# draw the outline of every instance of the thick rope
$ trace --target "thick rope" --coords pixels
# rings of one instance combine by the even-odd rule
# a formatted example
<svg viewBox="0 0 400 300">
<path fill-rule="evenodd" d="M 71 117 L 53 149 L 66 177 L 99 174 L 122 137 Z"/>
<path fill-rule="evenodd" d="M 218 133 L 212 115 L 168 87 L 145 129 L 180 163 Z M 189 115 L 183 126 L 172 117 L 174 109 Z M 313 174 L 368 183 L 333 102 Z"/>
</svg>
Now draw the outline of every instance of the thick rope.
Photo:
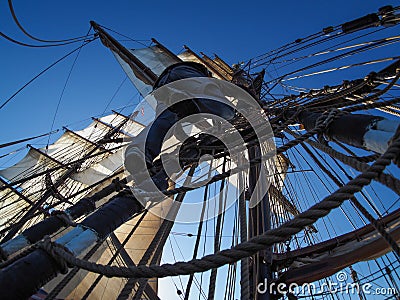
<svg viewBox="0 0 400 300">
<path fill-rule="evenodd" d="M 57 249 L 62 250 L 64 254 L 73 256 L 65 247 L 59 244 L 56 244 L 52 242 L 50 237 L 46 236 L 43 240 L 38 243 L 37 243 L 36 247 L 45 251 L 52 257 L 59 266 L 60 272 L 62 274 L 67 274 L 68 272 L 68 268 L 69 266 L 67 262 L 62 256 L 58 255 L 57 254 Z M 54 245 L 58 245 L 55 248 Z"/>
<path fill-rule="evenodd" d="M 396 242 L 390 233 L 387 232 L 384 228 L 364 207 L 354 196 L 349 199 L 354 205 L 374 227 L 387 243 L 400 258 L 399 253 L 400 253 L 399 248 Z M 331 180 L 339 187 L 343 186 L 340 180 L 335 176 L 320 162 L 318 160 L 312 152 L 308 148 L 306 145 L 302 144 L 304 149 L 313 159 L 318 166 L 324 173 L 328 175 Z"/>
<path fill-rule="evenodd" d="M 174 223 L 170 218 L 175 219 L 176 215 L 178 211 L 174 209 L 174 210 L 171 209 L 168 213 L 168 219 L 164 219 L 164 220 L 149 246 L 139 262 L 138 265 L 146 265 L 149 261 L 151 259 L 150 263 L 154 265 L 161 255 L 162 250 L 165 243 L 168 237 Z M 138 291 L 137 289 L 134 299 L 140 298 L 147 284 L 147 279 L 141 279 L 137 282 L 135 279 L 130 279 L 125 285 L 118 297 L 118 300 L 123 300 L 129 298 L 130 294 L 136 283 L 138 283 Z M 184 185 L 188 184 L 195 171 L 196 165 L 192 165 L 189 171 L 188 176 L 185 181 Z M 176 197 L 175 202 L 182 202 L 186 194 L 183 192 Z"/>
<path fill-rule="evenodd" d="M 81 269 L 77 267 L 74 267 L 63 279 L 57 286 L 53 288 L 51 292 L 46 296 L 45 300 L 51 300 L 56 298 L 57 296 L 67 285 L 74 277 L 78 272 Z M 89 251 L 84 257 L 85 261 L 91 258 L 103 243 L 103 239 L 102 241 L 98 241 Z"/>
<path fill-rule="evenodd" d="M 39 246 L 47 251 L 53 256 L 59 256 L 63 259 L 56 260 L 65 272 L 66 268 L 65 261 L 83 268 L 94 271 L 88 268 L 93 268 L 108 276 L 130 277 L 134 278 L 143 277 L 161 277 L 198 272 L 221 266 L 227 263 L 231 263 L 254 254 L 256 252 L 277 242 L 282 241 L 301 230 L 299 226 L 308 226 L 320 218 L 328 214 L 330 210 L 337 207 L 352 195 L 362 189 L 362 187 L 370 183 L 372 179 L 380 178 L 385 167 L 390 164 L 390 161 L 398 156 L 399 144 L 397 139 L 383 156 L 381 156 L 371 167 L 365 168 L 365 163 L 362 166 L 364 172 L 321 202 L 315 205 L 305 212 L 296 217 L 292 220 L 287 222 L 277 229 L 271 230 L 260 236 L 256 237 L 245 243 L 240 244 L 231 249 L 222 251 L 212 255 L 206 256 L 201 259 L 194 259 L 187 263 L 177 263 L 173 265 L 167 264 L 160 266 L 142 266 L 126 268 L 111 267 L 111 269 L 103 268 L 104 266 L 86 262 L 90 264 L 85 266 L 85 262 L 75 258 L 57 245 L 53 245 L 48 242 L 41 243 Z M 320 132 L 330 124 L 339 114 L 337 114 L 338 110 L 332 110 L 324 121 L 318 120 L 316 128 L 280 147 L 277 152 L 281 153 L 303 142 L 313 135 Z M 377 103 L 372 103 L 352 106 L 342 111 L 349 112 L 382 107 L 399 102 L 400 98 L 396 98 L 391 100 Z M 214 177 L 213 182 L 224 179 L 232 174 L 239 172 L 239 168 L 222 173 Z M 174 194 L 185 191 L 177 189 L 173 191 L 168 191 Z M 254 160 L 259 161 L 263 157 L 259 157 Z M 186 190 L 194 189 L 193 187 Z"/>
<path fill-rule="evenodd" d="M 129 233 L 124 239 L 124 240 L 121 245 L 115 252 L 108 262 L 107 265 L 111 265 L 114 261 L 119 255 L 123 248 L 128 242 L 137 229 L 148 212 L 148 210 L 144 210 L 137 222 Z M 97 285 L 103 277 L 103 275 L 99 275 L 91 285 L 83 296 L 81 300 L 87 300 L 90 295 L 96 287 Z"/>
<path fill-rule="evenodd" d="M 341 110 L 333 109 L 326 112 L 317 120 L 317 124 L 315 128 L 276 149 L 276 151 L 271 151 L 264 155 L 260 155 L 249 161 L 251 163 L 259 163 L 266 159 L 270 159 L 276 155 L 282 153 L 295 146 L 303 142 L 311 137 L 315 134 L 317 134 L 321 132 L 332 122 L 341 115 L 343 114 Z M 214 176 L 211 180 L 206 179 L 202 181 L 197 181 L 195 186 L 185 186 L 177 188 L 171 190 L 167 190 L 163 191 L 163 195 L 169 196 L 188 191 L 194 190 L 200 188 L 208 183 L 213 183 L 224 179 L 230 176 L 238 173 L 247 169 L 247 166 L 244 164 L 233 169 L 226 171 Z M 159 196 L 159 192 L 142 192 L 136 191 L 144 197 L 148 197 L 153 198 Z M 282 126 L 283 129 L 285 126 Z"/>
<path fill-rule="evenodd" d="M 352 197 L 355 193 L 359 192 L 374 179 L 378 177 L 391 162 L 393 159 L 397 158 L 400 152 L 400 142 L 397 138 L 382 156 L 364 172 L 330 195 L 304 212 L 296 216 L 291 220 L 286 222 L 276 229 L 269 230 L 263 234 L 255 237 L 230 249 L 223 250 L 214 254 L 208 255 L 200 259 L 196 259 L 186 262 L 178 262 L 174 264 L 153 265 L 147 266 L 126 267 L 106 266 L 79 259 L 66 251 L 62 246 L 55 244 L 48 244 L 53 246 L 45 249 L 51 254 L 68 263 L 96 273 L 100 273 L 110 277 L 149 278 L 156 277 L 158 278 L 170 276 L 187 275 L 192 273 L 201 272 L 220 267 L 226 264 L 233 263 L 243 258 L 253 255 L 259 251 L 269 247 L 276 243 L 281 243 L 286 241 L 292 236 L 298 233 L 306 227 L 311 225 L 321 218 L 329 214 L 330 211 L 340 206 L 343 202 Z"/>
<path fill-rule="evenodd" d="M 322 151 L 326 153 L 333 158 L 337 159 L 343 163 L 351 167 L 360 172 L 365 172 L 369 168 L 368 164 L 358 160 L 356 157 L 351 157 L 339 152 L 332 148 L 311 140 L 304 141 L 313 147 Z M 381 173 L 375 180 L 389 188 L 400 196 L 400 180 L 396 178 L 389 174 Z M 287 132 L 295 137 L 300 136 L 294 132 L 289 131 Z"/>
</svg>

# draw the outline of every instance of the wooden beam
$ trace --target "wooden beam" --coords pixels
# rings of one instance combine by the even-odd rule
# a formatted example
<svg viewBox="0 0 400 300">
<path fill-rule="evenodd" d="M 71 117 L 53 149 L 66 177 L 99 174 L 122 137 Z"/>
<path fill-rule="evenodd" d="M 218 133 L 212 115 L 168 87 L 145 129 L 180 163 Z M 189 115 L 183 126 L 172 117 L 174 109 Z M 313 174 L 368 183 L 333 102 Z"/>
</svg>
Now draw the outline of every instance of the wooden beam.
<svg viewBox="0 0 400 300">
<path fill-rule="evenodd" d="M 122 245 L 117 236 L 113 233 L 111 233 L 110 236 L 111 239 L 116 248 L 119 249 L 121 258 L 123 259 L 127 266 L 135 266 L 135 264 L 125 249 Z M 145 288 L 144 293 L 148 296 L 149 300 L 160 300 L 160 299 L 150 285 L 147 284 Z"/>
<path fill-rule="evenodd" d="M 204 60 L 204 59 L 199 56 L 187 46 L 185 44 L 184 47 L 188 52 L 194 56 L 209 69 L 221 78 L 224 79 L 226 79 L 224 75 L 223 75 L 211 65 Z"/>
<path fill-rule="evenodd" d="M 37 152 L 41 155 L 42 155 L 51 160 L 57 164 L 61 166 L 66 167 L 65 164 L 62 163 L 56 159 L 44 152 L 43 152 L 40 150 L 36 148 L 29 144 L 27 146 L 31 149 Z"/>
<path fill-rule="evenodd" d="M 90 140 L 73 131 L 73 130 L 68 129 L 67 127 L 63 127 L 63 129 L 69 133 L 70 133 L 80 139 L 87 143 L 88 143 L 94 146 L 106 151 L 110 153 L 112 153 L 113 152 L 109 150 L 104 148 L 105 147 L 101 145 L 96 142 Z"/>
<path fill-rule="evenodd" d="M 112 111 L 113 113 L 120 116 L 124 118 L 128 121 L 130 121 L 136 123 L 138 125 L 143 127 L 143 128 L 147 127 L 145 125 L 137 121 L 132 119 L 132 118 L 125 115 L 121 113 L 117 112 L 113 110 Z M 138 111 L 137 111 L 133 113 L 133 118 L 134 116 L 135 118 L 138 113 Z"/>
</svg>

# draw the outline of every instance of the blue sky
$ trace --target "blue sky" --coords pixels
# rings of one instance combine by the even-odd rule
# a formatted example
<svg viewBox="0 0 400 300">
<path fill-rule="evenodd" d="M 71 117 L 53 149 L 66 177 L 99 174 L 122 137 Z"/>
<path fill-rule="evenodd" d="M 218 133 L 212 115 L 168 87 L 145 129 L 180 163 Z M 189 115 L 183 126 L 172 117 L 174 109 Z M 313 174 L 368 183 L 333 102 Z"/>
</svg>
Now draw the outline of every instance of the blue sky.
<svg viewBox="0 0 400 300">
<path fill-rule="evenodd" d="M 309 1 L 203 1 L 199 2 L 179 1 L 75 1 L 19 1 L 15 0 L 14 8 L 21 23 L 29 33 L 43 39 L 61 39 L 85 35 L 89 27 L 89 21 L 94 20 L 134 39 L 147 40 L 154 37 L 177 54 L 185 44 L 196 51 L 202 51 L 209 55 L 216 53 L 230 64 L 245 60 L 276 48 L 283 44 L 316 32 L 327 26 L 336 25 L 378 10 L 378 8 L 387 4 L 397 5 L 395 1 Z M 68 126 L 74 129 L 81 129 L 90 122 L 89 118 L 129 104 L 134 105 L 139 99 L 135 90 L 127 79 L 109 106 L 107 106 L 124 79 L 125 75 L 113 56 L 99 41 L 95 41 L 81 51 L 73 70 L 60 103 L 59 110 L 55 118 L 54 128 Z M 53 118 L 64 85 L 75 56 L 75 54 L 42 76 L 18 95 L 6 106 L 0 110 L 0 122 L 1 128 L 0 143 L 6 142 L 50 131 Z M 54 61 L 73 49 L 77 45 L 40 49 L 27 48 L 16 45 L 0 38 L 0 104 L 26 82 Z M 6 1 L 1 1 L 0 6 L 1 16 L 0 31 L 16 39 L 27 43 L 40 44 L 24 36 L 13 22 Z M 1 154 L 21 146 L 2 149 Z M 129 47 L 141 47 L 137 44 L 125 43 Z M 38 146 L 44 146 L 46 139 L 39 141 Z M 172 299 L 173 289 L 168 299 Z M 185 253 L 187 260 L 190 256 Z"/>
</svg>

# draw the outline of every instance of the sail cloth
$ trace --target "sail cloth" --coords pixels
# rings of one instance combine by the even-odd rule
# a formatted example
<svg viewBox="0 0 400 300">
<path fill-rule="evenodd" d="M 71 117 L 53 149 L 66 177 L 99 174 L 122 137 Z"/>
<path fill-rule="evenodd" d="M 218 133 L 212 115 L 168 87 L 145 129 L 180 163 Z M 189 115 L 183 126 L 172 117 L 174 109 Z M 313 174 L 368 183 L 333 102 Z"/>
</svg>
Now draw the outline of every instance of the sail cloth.
<svg viewBox="0 0 400 300">
<path fill-rule="evenodd" d="M 100 118 L 98 121 L 92 122 L 89 126 L 82 130 L 74 132 L 70 131 L 64 132 L 58 140 L 46 148 L 36 149 L 32 147 L 28 152 L 25 157 L 14 165 L 0 171 L 0 176 L 12 182 L 37 173 L 68 163 L 84 156 L 87 152 L 92 150 L 96 142 L 102 138 L 112 127 L 115 127 L 122 122 L 122 117 L 114 114 Z M 140 130 L 144 127 L 133 121 L 128 121 L 123 135 L 124 137 L 131 136 L 136 136 Z M 95 154 L 102 150 L 97 150 L 91 154 Z M 114 144 L 107 147 L 114 147 L 118 144 Z"/>
<path fill-rule="evenodd" d="M 14 220 L 15 216 L 16 215 L 28 207 L 28 203 L 24 201 L 21 201 L 20 197 L 10 189 L 7 189 L 0 191 L 0 200 L 1 198 L 0 205 L 1 214 L 0 223 L 0 231 L 8 224 L 9 224 L 10 220 Z"/>
<path fill-rule="evenodd" d="M 155 45 L 147 48 L 130 50 L 131 55 L 132 54 L 139 60 L 156 75 L 158 76 L 169 66 L 176 63 L 181 62 L 178 58 L 172 56 L 157 45 Z M 152 84 L 143 80 L 139 74 L 140 70 L 133 68 L 131 64 L 129 64 L 115 51 L 111 50 L 114 55 L 127 75 L 141 95 L 145 98 L 152 90 Z M 154 110 L 157 103 L 151 103 Z"/>
<path fill-rule="evenodd" d="M 123 165 L 123 153 L 126 148 L 122 148 L 109 155 L 97 163 L 92 165 L 88 168 L 82 170 L 71 175 L 71 179 L 86 185 L 91 185 L 98 181 L 102 180 L 121 169 Z M 146 127 L 141 123 L 129 118 L 126 122 L 127 117 L 120 114 L 115 113 L 103 117 L 93 123 L 86 128 L 80 131 L 77 131 L 77 133 L 88 139 L 96 137 L 92 129 L 99 124 L 106 127 L 105 123 L 114 128 L 125 121 L 124 125 L 120 130 L 122 137 L 135 137 Z M 108 143 L 108 148 L 112 148 L 118 146 L 118 144 Z"/>
<path fill-rule="evenodd" d="M 37 173 L 45 171 L 47 166 L 50 168 L 57 166 L 57 163 L 39 152 L 35 149 L 31 148 L 23 159 L 18 162 L 14 165 L 5 169 L 0 170 L 0 176 L 10 181 L 14 181 L 19 180 L 27 176 L 28 175 L 32 175 L 28 173 L 32 171 Z"/>
<path fill-rule="evenodd" d="M 193 62 L 201 64 L 208 68 L 214 78 L 224 80 L 228 80 L 232 79 L 233 70 L 225 63 L 221 59 L 217 57 L 213 60 L 204 55 L 201 57 L 185 46 L 185 51 L 174 58 L 169 51 L 167 52 L 164 47 L 156 45 L 154 46 L 142 49 L 129 50 L 143 65 L 151 70 L 155 75 L 160 76 L 164 69 L 171 65 L 181 61 L 188 62 Z M 152 91 L 152 87 L 148 81 L 142 79 L 140 75 L 140 70 L 132 68 L 132 64 L 130 64 L 116 52 L 111 50 L 123 69 L 142 96 L 146 96 Z M 279 176 L 275 178 L 274 186 L 281 191 L 283 186 L 283 182 L 287 168 L 287 166 L 281 159 L 277 159 L 277 165 Z M 272 197 L 271 202 L 271 206 L 276 216 L 284 218 L 288 203 L 276 200 L 280 197 Z M 146 101 L 152 110 L 151 114 L 155 116 L 155 112 L 157 104 L 153 98 L 147 96 Z M 231 176 L 228 181 L 235 188 L 237 188 L 237 180 L 236 176 Z M 164 147 L 170 144 L 175 145 L 180 144 L 171 137 Z M 222 161 L 213 162 L 220 166 L 215 171 L 222 172 Z M 293 209 L 288 211 L 294 215 L 299 213 Z M 172 153 L 175 147 L 169 147 Z M 233 168 L 237 166 L 230 166 Z"/>
<path fill-rule="evenodd" d="M 223 80 L 228 80 L 229 82 L 232 78 L 232 76 L 230 75 L 226 75 L 226 72 L 219 72 L 220 65 L 219 65 L 215 59 L 214 60 L 202 58 L 186 46 L 185 45 L 186 50 L 177 56 L 183 61 L 188 62 L 193 62 L 201 64 L 208 68 L 211 73 L 212 73 L 212 77 Z"/>
<path fill-rule="evenodd" d="M 192 53 L 192 51 L 188 50 L 175 57 L 172 56 L 157 45 L 146 48 L 130 50 L 129 51 L 157 76 L 161 75 L 162 71 L 171 65 L 183 61 L 188 61 L 203 64 L 210 69 L 211 65 L 206 64 L 204 60 Z M 153 88 L 151 84 L 141 79 L 142 78 L 138 74 L 139 71 L 134 69 L 116 52 L 111 50 L 112 52 L 123 69 L 141 95 L 145 97 L 150 94 Z M 220 79 L 226 79 L 214 72 L 211 70 L 213 77 Z M 148 103 L 155 109 L 157 103 Z M 218 64 L 214 63 L 213 66 Z"/>
<path fill-rule="evenodd" d="M 122 164 L 123 153 L 124 149 L 121 149 L 116 152 L 110 155 L 96 164 L 80 172 L 74 173 L 76 174 L 71 175 L 71 178 L 76 181 L 80 182 L 86 185 L 91 185 L 101 180 L 102 180 L 116 172 L 122 167 L 123 163 Z"/>
<path fill-rule="evenodd" d="M 62 175 L 69 166 L 69 163 L 83 157 L 90 152 L 93 155 L 103 153 L 88 160 L 81 164 L 80 168 L 56 188 L 57 193 L 53 196 L 48 197 L 46 204 L 60 202 L 65 196 L 71 204 L 80 199 L 84 194 L 71 198 L 70 195 L 111 175 L 122 168 L 123 148 L 109 152 L 104 151 L 122 145 L 115 143 L 102 144 L 101 148 L 95 149 L 96 143 L 100 140 L 109 132 L 124 123 L 119 133 L 112 137 L 134 137 L 144 128 L 142 124 L 118 113 L 114 113 L 95 120 L 87 127 L 78 131 L 66 130 L 57 141 L 45 148 L 38 149 L 31 147 L 25 156 L 18 162 L 11 166 L 0 171 L 0 176 L 4 178 L 4 182 L 11 183 L 24 179 L 30 176 L 35 176 L 25 181 L 18 185 L 17 191 L 32 202 L 37 201 Z M 30 204 L 19 196 L 11 189 L 5 188 L 3 183 L 0 193 L 0 230 L 19 219 L 10 218 L 14 216 L 20 216 L 23 210 L 27 209 Z M 45 172 L 57 167 L 61 168 L 53 171 L 46 177 Z M 64 209 L 66 204 L 62 202 L 55 209 Z M 37 176 L 38 172 L 43 175 Z"/>
</svg>

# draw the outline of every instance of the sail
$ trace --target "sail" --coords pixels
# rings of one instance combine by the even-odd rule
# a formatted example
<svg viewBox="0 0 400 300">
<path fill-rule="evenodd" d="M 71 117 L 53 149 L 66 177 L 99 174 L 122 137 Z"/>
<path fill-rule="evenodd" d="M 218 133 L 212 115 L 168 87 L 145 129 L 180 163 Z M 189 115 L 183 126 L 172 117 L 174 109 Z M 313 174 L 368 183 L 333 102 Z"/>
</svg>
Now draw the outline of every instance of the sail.
<svg viewBox="0 0 400 300">
<path fill-rule="evenodd" d="M 23 211 L 28 207 L 29 207 L 29 203 L 24 201 L 20 201 L 20 197 L 10 189 L 5 189 L 0 192 L 0 208 L 2 212 L 2 216 L 0 226 L 0 230 L 6 227 L 6 225 L 10 223 L 10 219 L 15 221 L 15 216 L 19 214 Z"/>
<path fill-rule="evenodd" d="M 214 78 L 231 81 L 232 77 L 226 70 L 221 70 L 220 66 L 214 61 L 208 58 L 209 57 L 203 58 L 202 58 L 189 48 L 190 47 L 185 46 L 186 50 L 178 55 L 178 56 L 182 61 L 193 62 L 201 64 L 208 68 Z"/>
<path fill-rule="evenodd" d="M 173 64 L 181 61 L 178 57 L 154 40 L 155 45 L 141 49 L 127 49 L 111 36 L 95 22 L 91 20 L 91 24 L 98 33 L 104 45 L 110 49 L 125 72 L 141 95 L 144 97 L 148 95 L 152 90 L 153 85 L 159 76 L 165 68 Z"/>
<path fill-rule="evenodd" d="M 140 49 L 128 50 L 132 55 L 142 62 L 145 67 L 150 69 L 158 77 L 162 72 L 166 68 L 171 65 L 180 61 L 179 59 L 170 55 L 161 49 L 158 45 L 155 45 L 150 47 Z M 138 75 L 138 71 L 134 69 L 115 52 L 112 52 L 129 78 L 139 92 L 143 97 L 147 96 L 152 90 L 152 84 L 155 82 L 149 81 L 145 81 Z"/>
<path fill-rule="evenodd" d="M 123 123 L 122 128 L 115 134 L 115 138 L 119 137 L 123 138 L 136 136 L 145 126 L 140 123 L 118 113 L 114 113 L 94 120 L 89 126 L 81 130 L 73 131 L 68 129 L 52 144 L 47 147 L 37 148 L 31 146 L 26 155 L 18 162 L 7 168 L 0 170 L 0 176 L 5 180 L 2 184 L 1 202 L 8 210 L 2 209 L 1 219 L 5 221 L 0 230 L 6 228 L 6 224 L 17 221 L 23 215 L 22 212 L 33 202 L 42 199 L 48 189 L 52 188 L 55 192 L 48 196 L 42 206 L 44 210 L 51 209 L 64 209 L 68 202 L 62 202 L 67 198 L 70 204 L 78 200 L 83 195 L 70 196 L 81 189 L 85 188 L 113 174 L 122 169 L 123 163 L 122 159 L 124 148 L 121 148 L 121 143 L 113 143 L 97 144 L 107 133 L 114 130 Z M 55 187 L 54 186 L 72 165 L 75 161 L 83 160 L 79 164 L 79 168 Z M 17 189 L 4 189 L 7 184 L 14 185 L 15 183 L 19 184 Z M 15 211 L 16 219 L 7 218 L 8 211 Z M 41 218 L 29 222 L 25 227 L 33 224 Z M 83 159 L 87 155 L 92 156 L 90 160 Z M 56 207 L 51 206 L 55 202 L 60 202 Z M 107 150 L 117 148 L 117 150 Z"/>
<path fill-rule="evenodd" d="M 152 239 L 162 223 L 162 219 L 157 214 L 147 213 L 145 216 L 139 215 L 134 218 L 117 229 L 111 237 L 107 239 L 97 251 L 92 255 L 91 260 L 103 264 L 108 264 L 112 261 L 112 265 L 121 266 L 137 265 L 151 243 Z M 58 297 L 62 299 L 81 299 L 87 292 L 89 287 L 93 284 L 100 275 L 82 270 L 80 270 L 62 291 Z M 124 278 L 110 278 L 103 276 L 94 287 L 95 287 L 90 294 L 90 298 L 97 299 L 114 299 L 121 291 L 126 281 Z M 151 280 L 150 287 L 145 290 L 145 293 L 150 295 L 154 299 L 156 296 L 158 288 L 157 280 Z M 44 290 L 51 291 L 64 277 L 60 276 L 44 287 Z M 167 206 L 163 203 L 152 209 L 154 209 L 168 213 Z M 121 250 L 121 244 L 136 226 L 135 232 L 124 245 L 122 252 Z M 117 259 L 111 260 L 117 251 L 121 251 Z"/>
<path fill-rule="evenodd" d="M 109 115 L 96 119 L 84 129 L 73 131 L 68 129 L 52 144 L 45 148 L 36 149 L 32 147 L 23 159 L 12 166 L 0 171 L 1 176 L 11 182 L 26 178 L 27 175 L 33 175 L 57 167 L 62 167 L 57 172 L 50 175 L 50 183 L 55 183 L 70 162 L 91 153 L 94 158 L 82 164 L 78 170 L 69 176 L 57 189 L 59 195 L 66 198 L 73 193 L 108 178 L 113 174 L 123 169 L 123 154 L 125 150 L 124 144 L 111 142 L 103 144 L 96 149 L 98 143 L 109 132 L 123 124 L 114 137 L 129 138 L 135 137 L 145 126 L 142 122 L 146 122 L 144 114 L 136 112 L 131 117 L 115 112 Z M 162 221 L 158 215 L 148 214 L 142 219 L 134 237 L 130 239 L 125 248 L 128 256 L 132 258 L 134 263 L 138 263 L 149 244 L 152 236 L 156 233 Z M 31 205 L 18 196 L 12 189 L 4 188 L 0 191 L 1 217 L 0 230 L 6 228 L 8 224 L 18 221 L 18 216 Z M 95 260 L 105 263 L 114 255 L 115 250 L 106 245 L 123 240 L 138 221 L 139 216 L 120 227 L 115 233 L 114 241 L 108 240 L 97 251 L 93 256 Z M 82 297 L 90 284 L 92 284 L 96 276 L 92 273 L 81 271 L 76 276 L 74 280 L 70 282 L 61 295 L 67 299 L 71 298 Z M 45 174 L 23 182 L 20 186 L 20 192 L 27 195 L 33 200 L 39 197 L 50 187 L 45 185 Z M 124 280 L 104 278 L 100 282 L 100 287 L 106 285 L 110 288 L 105 291 L 101 288 L 94 291 L 93 295 L 99 298 L 109 295 L 113 295 L 122 288 Z M 68 199 L 70 203 L 76 202 L 85 194 L 91 195 L 106 185 L 107 181 L 80 195 Z M 49 290 L 58 283 L 57 279 L 43 289 Z M 57 200 L 54 194 L 45 202 L 50 204 Z M 168 213 L 168 208 L 164 204 L 160 205 L 162 213 Z M 157 292 L 157 281 L 153 281 L 152 288 Z M 59 209 L 66 208 L 65 204 L 54 207 Z M 29 222 L 26 226 L 31 226 L 35 222 Z M 145 115 L 149 115 L 148 107 Z M 104 199 L 101 203 L 108 201 Z M 110 152 L 105 151 L 111 148 Z M 113 150 L 116 146 L 118 150 Z M 46 209 L 46 204 L 42 207 Z"/>
<path fill-rule="evenodd" d="M 86 185 L 91 185 L 108 177 L 112 174 L 115 173 L 123 167 L 123 157 L 124 149 L 120 149 L 99 162 L 99 163 L 95 164 L 88 168 L 76 173 L 71 176 L 71 179 L 77 181 Z"/>
</svg>

